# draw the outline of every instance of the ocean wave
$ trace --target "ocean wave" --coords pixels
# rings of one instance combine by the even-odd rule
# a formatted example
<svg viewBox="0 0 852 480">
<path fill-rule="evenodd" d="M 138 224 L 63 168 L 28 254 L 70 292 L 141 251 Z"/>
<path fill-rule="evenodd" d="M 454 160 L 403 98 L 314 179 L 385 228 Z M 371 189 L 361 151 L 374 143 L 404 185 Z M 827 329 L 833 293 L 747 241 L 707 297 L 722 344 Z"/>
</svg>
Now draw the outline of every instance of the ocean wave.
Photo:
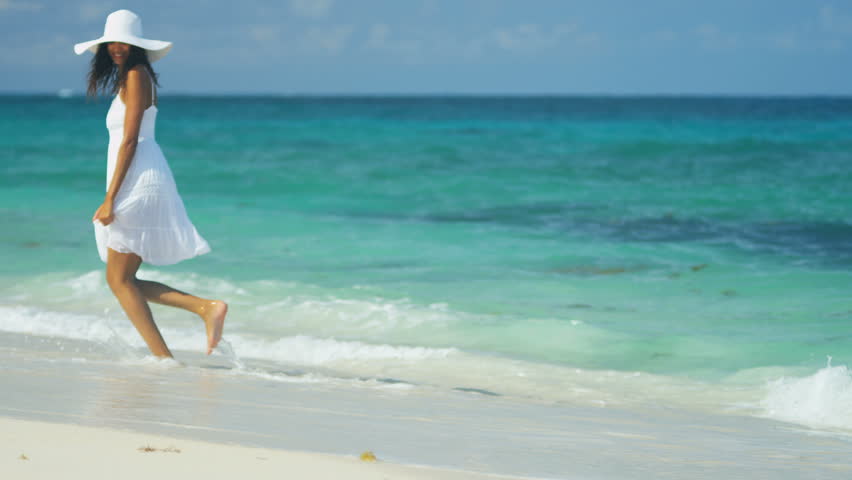
<svg viewBox="0 0 852 480">
<path fill-rule="evenodd" d="M 603 408 L 635 406 L 677 408 L 694 411 L 741 415 L 754 415 L 824 430 L 845 431 L 852 429 L 852 376 L 846 366 L 829 365 L 808 376 L 782 376 L 792 370 L 781 367 L 744 371 L 720 381 L 701 381 L 678 376 L 651 374 L 647 372 L 585 369 L 521 360 L 450 348 L 431 348 L 421 346 L 378 344 L 359 341 L 296 335 L 272 339 L 236 332 L 225 335 L 228 352 L 218 352 L 230 365 L 224 371 L 232 375 L 244 375 L 262 380 L 365 387 L 407 392 L 425 388 L 511 398 L 525 401 L 592 406 Z M 0 331 L 45 337 L 56 340 L 57 355 L 53 361 L 86 362 L 91 349 L 81 348 L 65 351 L 63 339 L 106 345 L 92 361 L 115 361 L 130 366 L 175 367 L 172 363 L 162 364 L 146 354 L 145 346 L 129 322 L 105 316 L 52 311 L 28 306 L 0 306 Z M 194 365 L 201 359 L 205 336 L 202 328 L 166 327 L 163 333 L 179 360 Z"/>
<path fill-rule="evenodd" d="M 246 371 L 271 373 L 283 371 L 299 371 L 301 376 L 314 374 L 336 379 L 392 379 L 397 383 L 469 392 L 488 392 L 499 395 L 549 402 L 565 402 L 596 406 L 654 402 L 662 395 L 677 404 L 707 404 L 724 405 L 733 403 L 728 390 L 713 393 L 714 385 L 665 376 L 636 372 L 582 369 L 515 359 L 454 348 L 439 348 L 411 345 L 397 345 L 313 336 L 304 334 L 266 338 L 244 332 L 226 330 L 225 341 L 232 349 L 236 364 L 249 365 Z M 144 343 L 128 321 L 109 316 L 61 312 L 26 306 L 0 306 L 0 331 L 47 337 L 59 340 L 57 349 L 61 351 L 62 339 L 80 340 L 103 345 L 119 359 L 138 359 L 146 353 Z M 185 326 L 166 326 L 160 329 L 169 345 L 179 358 L 192 358 L 200 353 L 206 341 L 203 329 L 197 323 Z"/>
<path fill-rule="evenodd" d="M 203 290 L 219 295 L 223 294 L 230 295 L 247 295 L 246 290 L 225 279 L 200 275 L 196 273 L 171 273 L 149 268 L 141 268 L 137 275 L 142 279 L 160 282 L 188 290 Z M 75 275 L 69 278 L 62 278 L 53 282 L 55 288 L 69 288 L 73 297 L 87 297 L 91 295 L 101 295 L 108 291 L 104 271 L 100 270 L 94 270 L 79 275 Z"/>
<path fill-rule="evenodd" d="M 830 357 L 827 366 L 808 376 L 802 377 L 783 377 L 769 383 L 766 395 L 761 403 L 764 416 L 774 419 L 820 429 L 852 429 L 852 374 L 846 366 L 832 366 Z"/>
<path fill-rule="evenodd" d="M 442 304 L 419 305 L 406 299 L 356 298 L 367 292 L 332 290 L 306 285 L 266 280 L 237 285 L 227 280 L 198 275 L 145 270 L 143 277 L 191 289 L 201 289 L 228 296 L 234 307 L 225 332 L 225 340 L 233 347 L 234 373 L 296 381 L 355 381 L 378 385 L 401 384 L 463 392 L 483 392 L 511 398 L 606 407 L 624 405 L 659 405 L 760 416 L 820 428 L 852 428 L 852 378 L 846 368 L 829 366 L 807 377 L 799 368 L 777 366 L 770 370 L 741 369 L 721 380 L 699 380 L 708 377 L 654 373 L 643 355 L 674 348 L 667 344 L 641 350 L 624 350 L 634 340 L 622 332 L 613 332 L 580 320 L 524 319 L 523 323 L 495 316 L 473 315 Z M 11 291 L 0 304 L 0 331 L 55 338 L 60 359 L 66 338 L 100 345 L 93 349 L 82 348 L 83 353 L 97 351 L 114 360 L 139 359 L 148 353 L 142 340 L 110 295 L 100 270 L 78 274 L 55 274 L 27 279 L 22 290 Z M 198 319 L 179 310 L 154 307 L 162 333 L 177 356 L 197 362 L 207 341 Z M 50 292 L 40 304 L 22 293 L 38 285 Z M 664 360 L 690 370 L 683 355 Z M 598 345 L 619 345 L 619 349 L 600 350 Z M 606 358 L 618 359 L 619 365 L 610 368 Z M 536 355 L 527 354 L 536 345 Z"/>
<path fill-rule="evenodd" d="M 238 286 L 229 280 L 191 273 L 176 273 L 144 268 L 139 274 L 140 278 L 165 283 L 181 290 L 200 292 L 209 297 L 226 299 L 232 306 L 226 335 L 236 339 L 240 336 L 249 342 L 243 352 L 264 348 L 269 355 L 278 358 L 272 343 L 295 338 L 344 339 L 350 347 L 330 343 L 300 349 L 292 342 L 288 348 L 304 351 L 335 350 L 337 355 L 364 354 L 367 358 L 400 357 L 386 349 L 370 349 L 365 345 L 413 345 L 414 350 L 424 348 L 444 352 L 456 337 L 452 325 L 462 324 L 477 316 L 456 311 L 441 303 L 418 305 L 405 298 L 389 299 L 370 295 L 369 291 L 355 287 L 340 291 L 304 284 L 266 280 L 246 282 Z M 124 337 L 132 344 L 137 336 L 110 292 L 101 270 L 77 274 L 57 273 L 21 279 L 0 298 L 0 308 L 5 308 L 0 330 L 96 341 L 107 341 L 111 333 Z M 153 305 L 154 314 L 169 345 L 179 348 L 204 336 L 195 316 L 184 311 Z M 317 363 L 323 354 L 313 353 L 306 363 Z"/>
<path fill-rule="evenodd" d="M 433 348 L 414 346 L 397 346 L 381 344 L 370 344 L 359 341 L 344 341 L 331 338 L 317 338 L 307 335 L 298 335 L 269 340 L 241 334 L 227 334 L 228 340 L 242 357 L 255 358 L 299 365 L 320 366 L 342 361 L 368 361 L 381 360 L 418 361 L 446 357 L 458 351 L 452 348 Z M 10 332 L 87 341 L 100 343 L 114 342 L 116 335 L 133 347 L 142 347 L 142 343 L 129 321 L 110 321 L 109 316 L 102 316 L 53 311 L 23 306 L 0 306 L 0 330 Z M 204 333 L 200 325 L 195 329 L 168 327 L 160 328 L 172 349 L 191 351 L 197 350 L 204 339 Z"/>
<path fill-rule="evenodd" d="M 96 315 L 67 312 L 58 312 L 25 306 L 0 306 L 0 331 L 19 333 L 50 337 L 83 340 L 94 342 L 108 342 L 116 335 L 116 331 L 110 326 L 105 317 Z"/>
<path fill-rule="evenodd" d="M 282 338 L 272 341 L 246 338 L 238 335 L 228 337 L 241 357 L 257 358 L 285 363 L 312 366 L 322 366 L 340 362 L 363 361 L 422 361 L 439 358 L 445 358 L 457 352 L 454 348 L 433 348 L 410 346 L 397 346 L 381 344 L 370 344 L 358 341 L 342 341 L 331 338 L 316 338 L 304 335 L 300 335 Z"/>
</svg>

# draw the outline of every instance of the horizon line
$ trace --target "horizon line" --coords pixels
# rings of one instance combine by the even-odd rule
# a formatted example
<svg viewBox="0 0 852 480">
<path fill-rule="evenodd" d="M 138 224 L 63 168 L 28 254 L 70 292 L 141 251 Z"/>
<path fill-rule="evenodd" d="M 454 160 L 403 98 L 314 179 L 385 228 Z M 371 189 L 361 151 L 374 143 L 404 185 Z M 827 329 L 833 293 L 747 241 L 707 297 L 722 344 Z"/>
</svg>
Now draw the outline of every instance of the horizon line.
<svg viewBox="0 0 852 480">
<path fill-rule="evenodd" d="M 469 97 L 492 98 L 573 98 L 585 97 L 592 98 L 704 98 L 852 98 L 852 92 L 848 93 L 752 93 L 744 92 L 726 93 L 682 92 L 654 92 L 650 93 L 630 92 L 450 92 L 284 92 L 211 92 L 167 91 L 158 93 L 163 96 L 204 97 L 255 97 L 304 98 L 378 98 L 383 97 L 412 98 Z M 61 98 L 70 98 L 85 97 L 85 90 L 63 89 L 49 91 L 42 90 L 24 91 L 0 91 L 0 96 L 51 96 Z"/>
</svg>

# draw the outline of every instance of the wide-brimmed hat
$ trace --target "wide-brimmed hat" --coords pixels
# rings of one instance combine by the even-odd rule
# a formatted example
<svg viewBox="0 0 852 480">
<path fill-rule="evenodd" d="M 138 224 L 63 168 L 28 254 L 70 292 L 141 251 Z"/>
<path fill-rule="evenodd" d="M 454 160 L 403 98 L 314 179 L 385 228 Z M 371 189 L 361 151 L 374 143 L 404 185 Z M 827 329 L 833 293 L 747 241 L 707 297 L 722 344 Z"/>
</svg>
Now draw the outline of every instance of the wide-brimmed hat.
<svg viewBox="0 0 852 480">
<path fill-rule="evenodd" d="M 165 56 L 172 47 L 171 42 L 143 38 L 141 18 L 132 11 L 122 9 L 111 13 L 106 20 L 103 37 L 93 40 L 76 44 L 73 49 L 78 56 L 88 50 L 96 54 L 100 43 L 119 42 L 137 46 L 145 50 L 150 62 L 154 62 Z"/>
</svg>

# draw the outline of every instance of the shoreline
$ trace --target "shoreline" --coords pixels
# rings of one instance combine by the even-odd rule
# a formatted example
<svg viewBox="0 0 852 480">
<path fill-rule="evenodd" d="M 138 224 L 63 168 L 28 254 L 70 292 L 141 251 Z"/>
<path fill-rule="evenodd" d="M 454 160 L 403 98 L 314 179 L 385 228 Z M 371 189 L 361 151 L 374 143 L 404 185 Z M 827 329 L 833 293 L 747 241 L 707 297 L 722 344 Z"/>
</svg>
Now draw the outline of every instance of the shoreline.
<svg viewBox="0 0 852 480">
<path fill-rule="evenodd" d="M 391 478 L 401 480 L 477 480 L 522 478 L 390 463 L 381 460 L 365 461 L 355 457 L 217 443 L 99 427 L 16 419 L 0 416 L 0 466 L 6 475 L 19 479 L 36 479 L 60 477 L 72 479 L 101 478 L 149 479 L 156 475 L 171 478 L 181 475 L 211 479 L 232 479 L 248 473 L 252 479 L 281 478 L 282 474 L 291 478 L 373 480 Z"/>
<path fill-rule="evenodd" d="M 497 92 L 489 93 L 467 92 L 329 92 L 241 92 L 237 91 L 227 92 L 208 91 L 200 93 L 180 90 L 164 93 L 163 98 L 182 98 L 219 100 L 240 98 L 251 99 L 272 99 L 306 101 L 341 100 L 375 100 L 379 99 L 402 100 L 540 100 L 653 100 L 657 99 L 690 100 L 705 100 L 710 101 L 725 100 L 788 101 L 852 101 L 852 93 L 832 93 L 802 92 L 798 93 L 712 92 L 707 93 L 689 92 L 622 92 L 618 93 L 604 92 Z M 0 98 L 42 98 L 64 100 L 85 99 L 85 91 L 81 89 L 72 89 L 58 88 L 54 90 L 33 91 L 29 90 L 10 90 L 0 91 Z M 70 94 L 65 90 L 71 90 Z"/>
<path fill-rule="evenodd" d="M 75 478 L 98 478 L 97 464 L 117 455 L 134 468 L 143 459 L 152 458 L 174 463 L 182 472 L 197 473 L 188 453 L 198 441 L 202 458 L 242 458 L 229 472 L 252 469 L 259 451 L 277 452 L 275 474 L 287 473 L 288 462 L 308 461 L 308 474 L 295 478 L 414 479 L 484 479 L 488 478 L 586 480 L 635 478 L 716 480 L 737 477 L 773 480 L 808 478 L 847 479 L 852 473 L 848 454 L 852 438 L 761 418 L 695 412 L 664 405 L 635 408 L 531 403 L 467 392 L 404 388 L 396 384 L 338 384 L 273 372 L 259 376 L 222 364 L 222 359 L 184 353 L 186 364 L 178 365 L 124 359 L 114 351 L 84 343 L 0 332 L 0 380 L 5 386 L 0 402 L 0 471 L 28 468 L 42 473 L 14 478 L 40 478 L 77 470 L 86 472 Z M 376 470 L 356 459 L 369 450 L 381 461 Z M 43 471 L 29 462 L 47 453 L 54 470 Z M 226 478 L 213 463 L 208 476 Z M 111 432 L 125 439 L 117 451 Z M 137 448 L 147 446 L 157 449 L 145 456 Z M 263 464 L 255 477 L 266 478 Z M 315 472 L 337 472 L 324 477 Z M 74 457 L 89 459 L 81 465 Z"/>
</svg>

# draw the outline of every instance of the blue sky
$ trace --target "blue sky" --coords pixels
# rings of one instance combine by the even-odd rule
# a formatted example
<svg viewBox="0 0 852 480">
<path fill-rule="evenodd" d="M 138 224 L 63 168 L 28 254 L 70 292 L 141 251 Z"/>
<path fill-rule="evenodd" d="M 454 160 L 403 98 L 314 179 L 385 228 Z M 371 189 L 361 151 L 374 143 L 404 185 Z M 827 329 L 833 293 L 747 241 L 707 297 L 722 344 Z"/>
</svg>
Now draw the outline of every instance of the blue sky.
<svg viewBox="0 0 852 480">
<path fill-rule="evenodd" d="M 146 37 L 175 42 L 172 52 L 155 66 L 161 77 L 163 93 L 373 94 L 450 93 L 473 94 L 679 94 L 852 95 L 852 0 L 255 0 L 166 0 L 120 1 L 0 0 L 0 92 L 53 92 L 65 87 L 81 91 L 90 55 L 76 57 L 71 50 L 74 43 L 100 37 L 107 13 L 128 7 L 142 16 Z"/>
</svg>

